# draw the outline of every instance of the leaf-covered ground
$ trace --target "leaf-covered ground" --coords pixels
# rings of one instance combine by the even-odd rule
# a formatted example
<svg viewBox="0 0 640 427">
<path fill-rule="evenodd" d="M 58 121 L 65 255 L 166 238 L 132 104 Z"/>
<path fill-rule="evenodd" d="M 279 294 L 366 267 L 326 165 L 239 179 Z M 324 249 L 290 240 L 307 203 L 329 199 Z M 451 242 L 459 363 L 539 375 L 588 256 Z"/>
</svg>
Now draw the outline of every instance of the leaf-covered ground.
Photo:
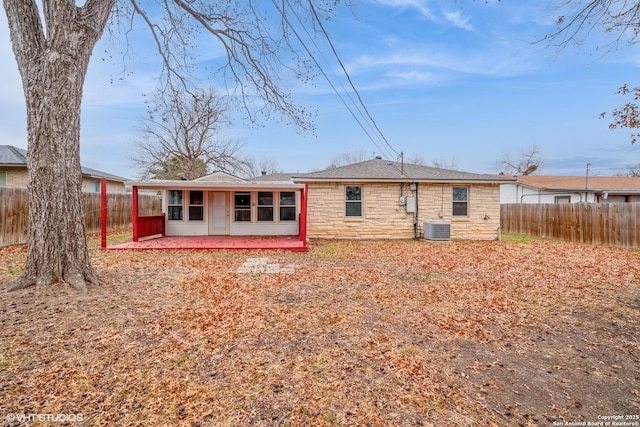
<svg viewBox="0 0 640 427">
<path fill-rule="evenodd" d="M 27 250 L 20 246 L 0 249 L 0 425 L 12 425 L 7 414 L 81 414 L 85 425 L 276 426 L 322 425 L 475 426 L 552 425 L 559 422 L 598 421 L 598 416 L 640 414 L 640 252 L 536 240 L 523 242 L 313 241 L 310 253 L 214 251 L 134 252 L 93 250 L 93 263 L 103 284 L 82 295 L 64 285 L 6 293 L 5 289 L 20 273 Z M 256 257 L 281 266 L 295 266 L 294 274 L 238 273 L 237 269 Z"/>
</svg>

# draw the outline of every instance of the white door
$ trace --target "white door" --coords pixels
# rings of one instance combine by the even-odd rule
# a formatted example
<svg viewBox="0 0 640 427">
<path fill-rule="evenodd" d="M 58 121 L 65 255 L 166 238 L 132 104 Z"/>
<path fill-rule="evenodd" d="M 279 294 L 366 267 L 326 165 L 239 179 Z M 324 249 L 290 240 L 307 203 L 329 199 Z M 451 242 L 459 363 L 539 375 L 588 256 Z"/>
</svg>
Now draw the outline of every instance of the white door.
<svg viewBox="0 0 640 427">
<path fill-rule="evenodd" d="M 224 192 L 219 192 L 211 192 L 209 197 L 210 203 L 209 234 L 212 235 L 229 235 L 229 222 L 230 216 L 228 198 L 228 193 Z"/>
</svg>

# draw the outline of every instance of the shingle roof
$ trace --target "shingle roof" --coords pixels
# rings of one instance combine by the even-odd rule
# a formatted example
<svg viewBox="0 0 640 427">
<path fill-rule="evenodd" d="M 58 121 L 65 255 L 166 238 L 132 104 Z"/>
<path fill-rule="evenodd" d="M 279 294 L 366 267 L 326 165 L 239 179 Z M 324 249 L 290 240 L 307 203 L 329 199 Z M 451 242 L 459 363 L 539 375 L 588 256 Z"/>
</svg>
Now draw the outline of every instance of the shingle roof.
<svg viewBox="0 0 640 427">
<path fill-rule="evenodd" d="M 395 162 L 377 158 L 371 160 L 340 167 L 328 169 L 321 171 L 298 175 L 293 178 L 296 182 L 311 181 L 351 181 L 355 180 L 376 181 L 415 181 L 438 182 L 481 182 L 503 183 L 515 181 L 512 177 L 486 174 L 479 174 L 405 163 Z"/>
<path fill-rule="evenodd" d="M 292 173 L 271 173 L 273 174 L 262 175 L 253 177 L 248 180 L 255 182 L 265 182 L 269 181 L 282 182 L 291 182 L 291 177 L 298 174 Z"/>
<path fill-rule="evenodd" d="M 526 185 L 534 188 L 552 190 L 573 190 L 584 191 L 587 183 L 585 176 L 548 176 L 529 175 L 517 177 L 518 184 Z M 614 177 L 590 176 L 588 179 L 588 190 L 623 191 L 640 191 L 640 177 Z"/>
<path fill-rule="evenodd" d="M 21 149 L 13 146 L 7 145 L 0 145 L 0 165 L 26 165 L 26 158 L 27 154 L 26 150 Z"/>
<path fill-rule="evenodd" d="M 0 166 L 22 166 L 26 167 L 27 161 L 27 151 L 20 148 L 8 145 L 0 145 Z M 127 181 L 127 178 L 124 178 L 94 169 L 83 166 L 81 168 L 82 174 L 94 177 L 105 177 L 108 179 L 115 181 Z"/>
</svg>

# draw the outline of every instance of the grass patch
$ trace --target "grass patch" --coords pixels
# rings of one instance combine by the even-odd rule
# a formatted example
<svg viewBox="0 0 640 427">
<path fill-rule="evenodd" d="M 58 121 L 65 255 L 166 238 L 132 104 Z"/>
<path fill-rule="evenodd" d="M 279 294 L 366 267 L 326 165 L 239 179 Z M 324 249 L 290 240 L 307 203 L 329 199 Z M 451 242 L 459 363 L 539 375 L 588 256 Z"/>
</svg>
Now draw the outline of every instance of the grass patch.
<svg viewBox="0 0 640 427">
<path fill-rule="evenodd" d="M 502 232 L 501 235 L 501 241 L 511 243 L 526 243 L 538 240 L 540 240 L 538 237 L 529 235 L 506 232 Z"/>
</svg>

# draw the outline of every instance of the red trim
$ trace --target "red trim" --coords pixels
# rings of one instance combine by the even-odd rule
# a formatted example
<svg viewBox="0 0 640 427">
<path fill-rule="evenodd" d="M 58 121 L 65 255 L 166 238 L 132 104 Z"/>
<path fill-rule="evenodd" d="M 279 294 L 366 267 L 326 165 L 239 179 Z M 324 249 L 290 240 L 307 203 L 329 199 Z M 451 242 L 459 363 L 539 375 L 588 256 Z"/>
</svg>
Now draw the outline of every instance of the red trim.
<svg viewBox="0 0 640 427">
<path fill-rule="evenodd" d="M 139 239 L 138 230 L 138 213 L 139 215 L 138 208 L 138 187 L 133 185 L 132 190 L 132 227 L 133 241 L 137 243 Z"/>
<path fill-rule="evenodd" d="M 104 249 L 107 247 L 107 181 L 105 177 L 102 177 L 101 182 L 100 188 L 101 196 L 101 248 Z"/>
<path fill-rule="evenodd" d="M 308 192 L 308 183 L 305 183 L 305 188 L 301 192 L 301 209 L 299 225 L 300 230 L 299 231 L 300 239 L 305 247 L 307 245 L 306 241 L 307 231 L 307 214 Z"/>
<path fill-rule="evenodd" d="M 138 227 L 137 228 L 137 237 L 141 238 L 158 235 L 165 236 L 165 216 L 163 212 L 161 215 L 153 216 L 142 216 L 137 218 Z"/>
</svg>

